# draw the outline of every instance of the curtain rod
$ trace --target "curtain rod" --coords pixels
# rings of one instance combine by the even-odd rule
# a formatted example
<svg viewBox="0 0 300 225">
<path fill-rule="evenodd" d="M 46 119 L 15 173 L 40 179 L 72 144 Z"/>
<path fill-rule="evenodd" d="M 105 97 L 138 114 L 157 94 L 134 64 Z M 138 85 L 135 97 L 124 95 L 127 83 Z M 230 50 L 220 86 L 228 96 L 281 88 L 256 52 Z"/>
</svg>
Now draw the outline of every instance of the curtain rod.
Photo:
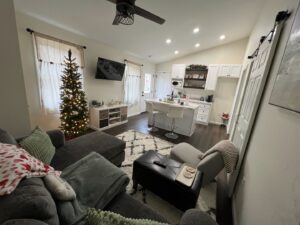
<svg viewBox="0 0 300 225">
<path fill-rule="evenodd" d="M 126 62 L 139 66 L 145 66 L 142 64 L 140 64 L 126 59 L 123 61 Z"/>
<path fill-rule="evenodd" d="M 34 33 L 40 36 L 56 41 L 70 45 L 81 48 L 86 49 L 86 46 L 79 45 L 71 42 L 60 39 L 49 35 L 37 32 L 29 28 L 28 28 L 25 30 L 31 34 Z"/>
</svg>

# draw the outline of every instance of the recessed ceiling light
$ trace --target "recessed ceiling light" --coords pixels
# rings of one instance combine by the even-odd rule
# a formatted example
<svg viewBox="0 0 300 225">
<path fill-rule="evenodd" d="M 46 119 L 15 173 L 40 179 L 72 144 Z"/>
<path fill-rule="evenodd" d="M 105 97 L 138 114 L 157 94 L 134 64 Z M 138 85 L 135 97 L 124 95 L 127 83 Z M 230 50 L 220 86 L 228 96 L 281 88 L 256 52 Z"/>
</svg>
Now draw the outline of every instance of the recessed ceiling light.
<svg viewBox="0 0 300 225">
<path fill-rule="evenodd" d="M 197 27 L 193 29 L 193 33 L 198 33 L 200 29 Z"/>
<path fill-rule="evenodd" d="M 178 53 L 179 55 L 179 51 L 177 50 L 173 53 L 177 55 Z"/>
<path fill-rule="evenodd" d="M 170 39 L 166 39 L 166 43 L 169 44 L 173 41 Z"/>
<path fill-rule="evenodd" d="M 200 47 L 200 45 L 201 44 L 197 43 L 195 45 L 196 48 Z"/>
<path fill-rule="evenodd" d="M 225 35 L 221 35 L 219 38 L 221 40 L 223 40 L 227 37 Z"/>
</svg>

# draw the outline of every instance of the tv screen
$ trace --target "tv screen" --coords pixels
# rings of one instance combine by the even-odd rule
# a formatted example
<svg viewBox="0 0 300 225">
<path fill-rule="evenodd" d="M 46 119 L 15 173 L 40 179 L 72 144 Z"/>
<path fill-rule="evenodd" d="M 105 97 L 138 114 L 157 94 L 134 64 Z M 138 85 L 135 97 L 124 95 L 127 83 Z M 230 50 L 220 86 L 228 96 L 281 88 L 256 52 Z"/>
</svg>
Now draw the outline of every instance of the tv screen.
<svg viewBox="0 0 300 225">
<path fill-rule="evenodd" d="M 125 69 L 125 64 L 102 58 L 99 57 L 98 60 L 97 64 L 96 79 L 101 79 L 112 80 L 121 81 L 123 77 Z"/>
</svg>

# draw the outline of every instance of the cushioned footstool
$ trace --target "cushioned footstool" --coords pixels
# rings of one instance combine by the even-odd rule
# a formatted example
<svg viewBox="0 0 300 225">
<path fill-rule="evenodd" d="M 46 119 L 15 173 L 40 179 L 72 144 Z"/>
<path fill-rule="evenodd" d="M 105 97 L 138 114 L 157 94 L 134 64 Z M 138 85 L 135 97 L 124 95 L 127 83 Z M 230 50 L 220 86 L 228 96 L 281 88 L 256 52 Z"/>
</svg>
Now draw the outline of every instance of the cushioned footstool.
<svg viewBox="0 0 300 225">
<path fill-rule="evenodd" d="M 134 161 L 133 168 L 133 179 L 134 189 L 136 189 L 138 184 L 139 184 L 145 188 L 150 190 L 178 208 L 182 210 L 186 210 L 195 207 L 199 194 L 201 186 L 202 178 L 202 173 L 198 170 L 194 180 L 194 181 L 191 187 L 188 187 L 176 181 L 176 176 L 180 170 L 183 164 L 171 159 L 166 156 L 161 155 L 152 150 L 146 152 L 140 157 Z M 155 164 L 155 160 L 165 165 L 165 167 Z"/>
</svg>

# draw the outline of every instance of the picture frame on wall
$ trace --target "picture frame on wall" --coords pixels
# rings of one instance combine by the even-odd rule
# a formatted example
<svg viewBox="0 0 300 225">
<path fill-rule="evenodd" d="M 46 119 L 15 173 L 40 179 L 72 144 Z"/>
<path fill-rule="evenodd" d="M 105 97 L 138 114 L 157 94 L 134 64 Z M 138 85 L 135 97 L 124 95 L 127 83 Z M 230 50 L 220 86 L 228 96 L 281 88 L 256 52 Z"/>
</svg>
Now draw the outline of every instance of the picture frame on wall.
<svg viewBox="0 0 300 225">
<path fill-rule="evenodd" d="M 269 104 L 273 105 L 293 111 L 300 113 L 300 11 L 298 7 L 287 44 L 285 50 L 272 91 L 269 102 Z"/>
</svg>

